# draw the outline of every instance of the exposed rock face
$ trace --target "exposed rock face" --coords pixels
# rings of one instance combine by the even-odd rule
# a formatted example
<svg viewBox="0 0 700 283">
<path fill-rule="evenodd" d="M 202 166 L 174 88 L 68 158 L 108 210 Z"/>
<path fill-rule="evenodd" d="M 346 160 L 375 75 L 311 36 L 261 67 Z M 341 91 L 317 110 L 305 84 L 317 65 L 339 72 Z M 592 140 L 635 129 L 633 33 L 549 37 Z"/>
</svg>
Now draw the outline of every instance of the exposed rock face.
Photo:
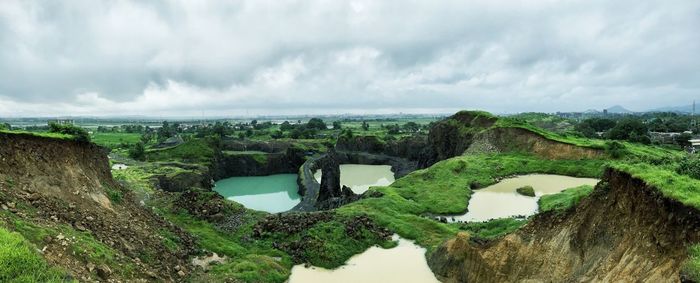
<svg viewBox="0 0 700 283">
<path fill-rule="evenodd" d="M 327 153 L 327 157 L 321 160 L 321 167 L 322 175 L 320 185 L 320 189 L 317 201 L 322 202 L 334 198 L 341 197 L 342 192 L 340 182 L 340 164 L 338 161 L 335 151 L 332 150 Z"/>
<path fill-rule="evenodd" d="M 224 150 L 216 156 L 214 163 L 211 168 L 212 176 L 215 180 L 237 176 L 261 176 L 274 174 L 291 173 L 296 173 L 301 165 L 305 162 L 307 153 L 300 149 L 292 146 L 288 143 L 278 142 L 262 143 L 256 142 L 252 143 L 235 142 L 224 145 Z M 243 152 L 248 151 L 257 151 L 260 153 L 244 154 L 232 154 L 230 150 L 234 150 Z"/>
<path fill-rule="evenodd" d="M 496 122 L 498 118 L 481 112 L 461 111 L 450 117 L 434 124 L 431 128 L 428 136 L 427 147 L 421 153 L 419 160 L 419 168 L 426 168 L 438 161 L 450 158 L 462 154 L 471 145 L 474 135 L 479 131 L 492 126 Z"/>
<path fill-rule="evenodd" d="M 299 171 L 298 183 L 299 187 L 299 194 L 303 196 L 301 202 L 291 210 L 296 211 L 309 211 L 333 209 L 365 197 L 373 197 L 377 196 L 366 193 L 361 195 L 355 194 L 350 188 L 343 186 L 341 187 L 339 178 L 340 174 L 339 167 L 341 163 L 370 164 L 390 164 L 397 178 L 409 173 L 415 169 L 415 162 L 411 162 L 401 158 L 384 155 L 358 152 L 336 152 L 332 151 L 333 160 L 328 160 L 330 154 L 310 159 L 302 165 Z M 332 172 L 330 177 L 325 181 L 326 187 L 322 190 L 322 185 L 315 180 L 314 173 L 319 169 L 323 170 L 324 166 L 330 167 L 323 172 L 322 179 L 326 176 L 326 171 Z M 324 180 L 320 181 L 323 185 Z"/>
<path fill-rule="evenodd" d="M 332 148 L 321 161 L 322 176 L 318 196 L 316 203 L 316 208 L 323 210 L 335 208 L 359 199 L 361 195 L 356 195 L 349 187 L 343 186 L 341 188 L 340 179 L 340 163 L 337 154 Z"/>
<path fill-rule="evenodd" d="M 170 192 L 182 192 L 192 188 L 197 188 L 210 189 L 212 186 L 211 179 L 208 174 L 201 172 L 195 172 L 190 171 L 178 173 L 172 176 L 159 175 L 154 177 L 153 183 L 155 188 Z"/>
<path fill-rule="evenodd" d="M 490 152 L 494 153 L 512 151 L 528 152 L 549 159 L 590 159 L 602 157 L 605 154 L 603 150 L 581 147 L 547 139 L 538 134 L 522 128 L 496 128 L 477 134 L 474 138 L 472 143 L 466 150 L 467 153 L 486 153 Z"/>
<path fill-rule="evenodd" d="M 499 118 L 480 112 L 462 111 L 446 119 L 436 123 L 430 130 L 426 147 L 421 153 L 418 163 L 418 168 L 427 168 L 436 162 L 466 153 L 496 153 L 512 151 L 530 152 L 543 158 L 554 159 L 572 159 L 595 158 L 605 155 L 603 150 L 580 147 L 548 139 L 536 133 L 523 128 L 509 127 L 492 127 Z"/>
<path fill-rule="evenodd" d="M 585 199 L 575 208 L 562 215 L 544 213 L 537 216 L 527 225 L 520 230 L 501 239 L 483 244 L 473 243 L 467 234 L 461 234 L 445 243 L 434 252 L 429 259 L 430 268 L 446 282 L 571 282 L 575 281 L 624 282 L 679 282 L 682 263 L 687 256 L 687 245 L 700 242 L 700 212 L 663 196 L 654 188 L 626 173 L 607 169 L 603 180 L 589 198 Z"/>
<path fill-rule="evenodd" d="M 356 136 L 351 138 L 343 137 L 339 137 L 335 147 L 338 152 L 360 152 L 397 157 L 412 161 L 417 161 L 420 157 L 421 153 L 427 145 L 427 138 L 422 135 L 415 135 L 417 136 L 406 137 L 393 141 L 383 141 L 375 136 Z"/>
</svg>

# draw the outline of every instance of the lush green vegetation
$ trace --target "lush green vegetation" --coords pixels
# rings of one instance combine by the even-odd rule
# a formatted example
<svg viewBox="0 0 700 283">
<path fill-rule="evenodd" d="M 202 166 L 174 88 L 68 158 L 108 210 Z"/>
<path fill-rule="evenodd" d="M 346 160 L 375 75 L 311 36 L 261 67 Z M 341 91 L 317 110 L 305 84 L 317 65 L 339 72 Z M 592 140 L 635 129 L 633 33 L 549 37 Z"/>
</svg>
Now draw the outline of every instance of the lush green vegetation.
<svg viewBox="0 0 700 283">
<path fill-rule="evenodd" d="M 36 251 L 35 246 L 25 240 L 21 234 L 9 231 L 4 228 L 0 227 L 0 282 L 58 282 L 65 281 L 65 275 L 67 274 L 59 269 L 50 267 L 40 255 Z"/>
<path fill-rule="evenodd" d="M 232 202 L 227 202 L 226 213 L 236 213 L 241 215 L 242 224 L 234 231 L 225 231 L 207 221 L 196 218 L 181 207 L 173 207 L 173 201 L 177 198 L 178 193 L 151 199 L 147 204 L 153 206 L 156 212 L 195 236 L 201 248 L 228 258 L 225 263 L 214 266 L 207 274 L 202 274 L 203 278 L 198 278 L 194 281 L 211 281 L 222 282 L 231 278 L 247 282 L 283 282 L 288 278 L 292 265 L 291 258 L 286 254 L 272 247 L 272 243 L 268 241 L 254 240 L 250 239 L 251 232 L 255 223 L 267 214 L 265 213 L 245 209 L 242 205 Z"/>
<path fill-rule="evenodd" d="M 250 223 L 240 231 L 236 233 L 227 233 L 218 229 L 209 222 L 195 219 L 184 211 L 176 214 L 165 213 L 166 217 L 189 232 L 196 236 L 202 248 L 230 258 L 227 262 L 216 266 L 210 271 L 210 275 L 219 282 L 227 278 L 233 278 L 247 282 L 284 282 L 289 275 L 292 263 L 288 255 L 271 247 L 271 243 L 260 241 L 248 241 L 242 240 L 242 236 L 249 233 L 253 223 Z"/>
<path fill-rule="evenodd" d="M 74 140 L 82 142 L 90 142 L 90 136 L 86 130 L 80 127 L 70 124 L 60 124 L 51 122 L 49 125 L 49 133 L 55 133 L 73 136 Z"/>
<path fill-rule="evenodd" d="M 574 129 L 574 121 L 554 115 L 542 113 L 527 112 L 529 113 L 522 113 L 514 115 L 507 117 L 511 118 L 525 121 L 534 126 L 549 131 L 557 133 L 571 133 Z"/>
<path fill-rule="evenodd" d="M 48 138 L 59 139 L 68 140 L 72 140 L 74 136 L 70 135 L 58 133 L 40 132 L 31 132 L 19 130 L 0 130 L 0 133 L 12 134 L 25 135 L 30 135 Z"/>
<path fill-rule="evenodd" d="M 214 150 L 210 142 L 204 139 L 193 139 L 180 145 L 171 148 L 147 150 L 146 153 L 146 159 L 150 161 L 180 161 L 190 163 L 196 163 L 205 164 L 210 162 L 214 155 Z"/>
<path fill-rule="evenodd" d="M 527 223 L 527 220 L 523 220 L 511 218 L 503 218 L 484 222 L 473 222 L 461 224 L 460 229 L 469 232 L 471 237 L 486 240 L 497 238 L 515 231 Z"/>
<path fill-rule="evenodd" d="M 593 191 L 593 187 L 589 185 L 583 185 L 581 186 L 567 189 L 561 192 L 556 194 L 546 195 L 542 196 L 538 201 L 539 208 L 540 212 L 549 212 L 547 211 L 561 212 L 565 211 L 572 207 L 576 206 L 581 200 L 587 196 Z"/>
<path fill-rule="evenodd" d="M 688 276 L 690 280 L 696 281 L 700 281 L 700 244 L 696 244 L 691 246 L 690 246 L 688 250 L 689 256 L 683 267 L 683 273 Z"/>
<path fill-rule="evenodd" d="M 91 135 L 91 140 L 96 144 L 112 149 L 121 147 L 123 148 L 128 147 L 135 144 L 139 142 L 141 138 L 141 134 L 135 133 L 111 132 L 96 132 Z"/>
</svg>

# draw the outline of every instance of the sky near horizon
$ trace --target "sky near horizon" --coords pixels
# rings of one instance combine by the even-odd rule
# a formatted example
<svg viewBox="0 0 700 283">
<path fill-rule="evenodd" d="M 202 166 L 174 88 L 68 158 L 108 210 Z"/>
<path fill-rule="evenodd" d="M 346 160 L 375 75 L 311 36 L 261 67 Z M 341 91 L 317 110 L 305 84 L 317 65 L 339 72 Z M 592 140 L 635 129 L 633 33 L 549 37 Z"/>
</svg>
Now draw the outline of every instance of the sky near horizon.
<svg viewBox="0 0 700 283">
<path fill-rule="evenodd" d="M 105 1 L 83 0 L 60 1 L 4 0 L 0 3 L 0 117 L 63 115 L 239 116 L 248 114 L 445 113 L 463 109 L 482 109 L 498 113 L 576 111 L 622 105 L 632 110 L 645 110 L 666 106 L 688 105 L 700 97 L 700 1 L 682 0 L 467 1 L 358 1 L 215 1 Z"/>
</svg>

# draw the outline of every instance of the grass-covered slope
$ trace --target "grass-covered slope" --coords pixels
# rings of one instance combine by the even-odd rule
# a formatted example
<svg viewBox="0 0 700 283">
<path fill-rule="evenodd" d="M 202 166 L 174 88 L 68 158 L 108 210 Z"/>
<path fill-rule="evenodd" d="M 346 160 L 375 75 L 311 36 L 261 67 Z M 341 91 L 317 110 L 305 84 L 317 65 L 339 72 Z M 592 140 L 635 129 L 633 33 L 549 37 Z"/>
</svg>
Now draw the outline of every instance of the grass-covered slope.
<svg viewBox="0 0 700 283">
<path fill-rule="evenodd" d="M 576 187 L 567 189 L 561 192 L 556 194 L 546 195 L 542 196 L 538 201 L 539 208 L 540 212 L 546 212 L 550 211 L 561 212 L 565 211 L 570 208 L 576 206 L 583 198 L 587 196 L 593 191 L 593 187 L 589 185 L 584 185 Z"/>
<path fill-rule="evenodd" d="M 50 267 L 38 253 L 35 246 L 24 239 L 21 234 L 9 231 L 4 228 L 0 227 L 0 282 L 57 282 L 70 281 L 66 279 L 66 273 L 59 269 Z"/>
<path fill-rule="evenodd" d="M 215 152 L 209 141 L 202 139 L 193 139 L 180 145 L 169 148 L 147 150 L 146 157 L 148 161 L 175 161 L 191 163 L 206 164 L 212 161 Z"/>
</svg>

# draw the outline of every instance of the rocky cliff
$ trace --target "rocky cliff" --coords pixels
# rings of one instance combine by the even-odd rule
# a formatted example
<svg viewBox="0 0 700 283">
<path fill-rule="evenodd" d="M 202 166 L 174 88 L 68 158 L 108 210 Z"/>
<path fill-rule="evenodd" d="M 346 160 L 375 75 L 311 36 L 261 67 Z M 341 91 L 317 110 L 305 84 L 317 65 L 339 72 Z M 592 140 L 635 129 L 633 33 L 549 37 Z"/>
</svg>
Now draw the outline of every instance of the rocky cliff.
<svg viewBox="0 0 700 283">
<path fill-rule="evenodd" d="M 546 213 L 538 215 L 527 225 L 517 232 L 490 242 L 473 241 L 466 232 L 448 241 L 436 250 L 429 259 L 430 268 L 446 282 L 643 282 L 680 282 L 682 265 L 688 254 L 688 245 L 700 242 L 700 212 L 661 195 L 657 189 L 624 172 L 608 169 L 592 195 L 564 214 Z"/>
<path fill-rule="evenodd" d="M 211 169 L 211 175 L 216 180 L 237 176 L 258 176 L 287 173 L 296 173 L 301 165 L 306 161 L 306 156 L 308 152 L 287 142 L 233 142 L 225 144 L 222 150 L 217 153 Z"/>
<path fill-rule="evenodd" d="M 402 158 L 412 161 L 417 161 L 420 157 L 422 152 L 427 145 L 427 137 L 423 135 L 414 135 L 416 136 L 406 137 L 396 140 L 385 141 L 375 136 L 355 136 L 350 138 L 342 136 L 338 138 L 335 148 L 340 152 L 360 152 L 383 155 Z"/>
</svg>

